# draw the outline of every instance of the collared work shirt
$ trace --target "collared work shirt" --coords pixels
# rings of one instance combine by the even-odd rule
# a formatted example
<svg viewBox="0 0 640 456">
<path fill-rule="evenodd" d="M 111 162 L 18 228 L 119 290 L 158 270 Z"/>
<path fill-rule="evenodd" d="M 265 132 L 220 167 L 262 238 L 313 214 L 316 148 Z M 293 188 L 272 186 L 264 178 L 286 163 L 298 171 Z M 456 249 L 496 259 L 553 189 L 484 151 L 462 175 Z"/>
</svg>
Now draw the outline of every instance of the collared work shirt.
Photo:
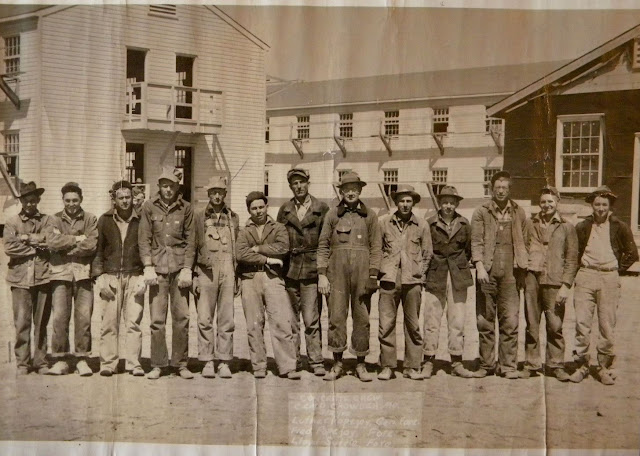
<svg viewBox="0 0 640 456">
<path fill-rule="evenodd" d="M 609 215 L 602 224 L 593 223 L 590 235 L 582 257 L 582 265 L 608 269 L 618 269 L 618 262 L 611 245 L 610 236 L 610 226 Z"/>
<path fill-rule="evenodd" d="M 64 210 L 55 214 L 52 218 L 54 225 L 52 235 L 48 237 L 47 244 L 51 252 L 50 261 L 51 271 L 50 280 L 76 281 L 89 279 L 91 264 L 96 251 L 98 237 L 97 216 L 80 209 L 76 217 L 70 217 Z M 77 242 L 75 237 L 82 235 L 87 236 L 83 241 Z"/>
<path fill-rule="evenodd" d="M 302 221 L 307 213 L 311 206 L 312 202 L 310 195 L 307 195 L 304 202 L 300 204 L 298 200 L 294 198 L 294 203 L 296 211 L 296 215 L 297 215 L 299 221 Z"/>
<path fill-rule="evenodd" d="M 122 242 L 124 242 L 129 224 L 136 214 L 135 210 L 133 210 L 131 216 L 126 220 L 122 219 L 114 209 L 113 218 L 120 232 Z"/>
<path fill-rule="evenodd" d="M 206 269 L 212 269 L 215 263 L 221 260 L 224 261 L 231 257 L 235 262 L 235 252 L 236 242 L 239 231 L 239 216 L 225 205 L 220 212 L 216 212 L 210 204 L 203 210 L 198 210 L 194 216 L 194 229 L 195 235 L 193 239 L 193 244 L 189 244 L 187 258 L 194 257 L 197 264 Z"/>
</svg>

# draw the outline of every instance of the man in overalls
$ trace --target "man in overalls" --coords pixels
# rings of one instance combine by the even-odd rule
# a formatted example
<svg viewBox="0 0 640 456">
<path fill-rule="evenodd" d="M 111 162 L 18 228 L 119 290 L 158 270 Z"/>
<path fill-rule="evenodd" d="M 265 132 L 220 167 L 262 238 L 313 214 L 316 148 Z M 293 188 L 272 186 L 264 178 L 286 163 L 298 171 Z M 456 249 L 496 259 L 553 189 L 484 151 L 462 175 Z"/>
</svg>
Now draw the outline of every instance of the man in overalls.
<svg viewBox="0 0 640 456">
<path fill-rule="evenodd" d="M 509 379 L 518 379 L 517 364 L 517 357 L 519 302 L 518 290 L 524 286 L 524 273 L 528 259 L 523 235 L 526 216 L 524 210 L 514 201 L 510 199 L 511 175 L 505 171 L 500 171 L 491 178 L 493 198 L 475 210 L 472 217 L 471 228 L 472 233 L 471 242 L 472 260 L 476 266 L 477 279 L 476 296 L 476 307 L 481 367 L 473 375 L 479 378 L 499 373 Z M 498 367 L 495 361 L 495 321 L 497 315 L 499 328 Z"/>
<path fill-rule="evenodd" d="M 225 205 L 227 186 L 225 179 L 221 177 L 213 177 L 207 185 L 209 200 L 207 207 L 197 212 L 194 219 L 195 231 L 195 243 L 189 245 L 190 257 L 196 257 L 195 274 L 193 286 L 197 301 L 198 327 L 198 360 L 205 362 L 201 375 L 206 378 L 213 378 L 216 374 L 214 359 L 218 359 L 218 375 L 222 378 L 231 378 L 229 363 L 233 358 L 234 308 L 235 272 L 235 246 L 239 228 L 239 216 Z M 212 323 L 217 310 L 217 338 Z"/>
<path fill-rule="evenodd" d="M 329 327 L 328 332 L 328 349 L 333 352 L 334 362 L 331 371 L 323 378 L 328 381 L 333 381 L 343 375 L 343 353 L 347 348 L 347 318 L 350 303 L 353 322 L 350 351 L 357 357 L 356 374 L 362 382 L 372 381 L 372 375 L 366 370 L 365 357 L 369 352 L 369 335 L 370 329 L 369 316 L 372 294 L 378 289 L 377 280 L 382 255 L 380 227 L 375 213 L 366 207 L 360 199 L 362 188 L 366 185 L 355 172 L 347 172 L 341 179 L 339 188 L 342 199 L 337 207 L 330 209 L 325 218 L 319 241 L 317 261 L 318 267 L 318 288 L 321 293 L 328 296 Z"/>
</svg>

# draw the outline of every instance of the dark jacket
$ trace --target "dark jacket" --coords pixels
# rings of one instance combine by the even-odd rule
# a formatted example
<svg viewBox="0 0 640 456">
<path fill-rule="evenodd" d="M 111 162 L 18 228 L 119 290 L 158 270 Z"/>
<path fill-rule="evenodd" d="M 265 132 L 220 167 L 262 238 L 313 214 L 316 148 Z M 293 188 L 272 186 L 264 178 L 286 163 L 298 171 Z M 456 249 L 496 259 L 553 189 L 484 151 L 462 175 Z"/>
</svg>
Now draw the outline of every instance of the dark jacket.
<svg viewBox="0 0 640 456">
<path fill-rule="evenodd" d="M 539 285 L 560 286 L 564 283 L 571 288 L 578 268 L 577 258 L 578 254 L 578 242 L 574 226 L 563 219 L 558 214 L 552 218 L 547 235 L 548 240 L 546 244 L 543 238 L 540 216 L 536 214 L 525 222 L 525 244 L 528 254 L 528 270 L 540 272 Z"/>
<path fill-rule="evenodd" d="M 283 278 L 284 274 L 281 267 L 266 265 L 267 257 L 273 258 L 284 259 L 289 251 L 289 239 L 287 231 L 285 227 L 268 216 L 267 221 L 264 227 L 261 240 L 258 235 L 256 226 L 250 219 L 247 223 L 245 228 L 239 233 L 236 245 L 237 271 L 238 275 L 243 279 L 247 279 L 251 278 L 259 271 L 266 270 L 277 276 Z M 253 246 L 258 246 L 258 252 L 251 251 Z"/>
<path fill-rule="evenodd" d="M 220 251 L 222 247 L 220 239 L 214 239 L 209 233 L 211 229 L 215 235 L 217 227 L 229 232 L 228 248 L 235 261 L 235 252 L 236 242 L 239 232 L 239 217 L 236 213 L 226 206 L 222 209 L 222 213 L 219 226 L 212 217 L 213 210 L 211 206 L 207 204 L 207 207 L 196 212 L 194 218 L 194 235 L 188 247 L 186 256 L 189 258 L 195 258 L 195 262 L 202 267 L 211 269 L 216 258 L 216 252 Z"/>
<path fill-rule="evenodd" d="M 328 205 L 309 195 L 311 199 L 311 205 L 302 221 L 298 219 L 295 206 L 295 197 L 285 203 L 279 210 L 276 221 L 285 225 L 289 235 L 290 247 L 287 264 L 287 278 L 295 280 L 317 279 L 317 250 L 319 238 L 325 216 L 329 209 Z"/>
<path fill-rule="evenodd" d="M 97 277 L 104 273 L 112 274 L 125 273 L 129 273 L 138 274 L 142 272 L 143 266 L 139 253 L 138 240 L 138 234 L 140 218 L 138 214 L 134 210 L 131 220 L 128 225 L 124 242 L 123 244 L 120 231 L 114 219 L 114 208 L 101 216 L 98 221 L 98 237 L 96 253 L 92 263 L 91 271 L 92 277 Z"/>
<path fill-rule="evenodd" d="M 635 244 L 633 235 L 629 226 L 613 215 L 609 215 L 610 231 L 610 239 L 613 252 L 618 262 L 618 270 L 621 272 L 625 271 L 639 259 L 638 249 Z M 594 222 L 592 214 L 576 225 L 576 229 L 578 240 L 578 264 L 580 265 L 588 241 L 590 237 L 591 231 Z"/>
<path fill-rule="evenodd" d="M 433 255 L 427 272 L 426 289 L 431 292 L 438 293 L 446 292 L 447 282 L 447 275 L 450 271 L 452 287 L 457 290 L 463 290 L 474 284 L 469 267 L 469 261 L 471 257 L 471 228 L 467 219 L 456 212 L 452 225 L 451 234 L 448 233 L 445 224 L 441 219 L 439 213 L 429 218 L 426 222 L 429 224 L 433 247 Z"/>
</svg>

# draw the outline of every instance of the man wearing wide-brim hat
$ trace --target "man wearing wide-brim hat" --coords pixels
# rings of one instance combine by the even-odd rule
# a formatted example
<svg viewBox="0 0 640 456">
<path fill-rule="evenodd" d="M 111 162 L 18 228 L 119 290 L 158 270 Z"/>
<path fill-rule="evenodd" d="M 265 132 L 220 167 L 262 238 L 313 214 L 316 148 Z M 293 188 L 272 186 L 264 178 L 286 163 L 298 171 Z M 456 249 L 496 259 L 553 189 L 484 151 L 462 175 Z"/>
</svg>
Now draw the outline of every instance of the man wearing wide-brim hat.
<svg viewBox="0 0 640 456">
<path fill-rule="evenodd" d="M 28 374 L 30 368 L 41 374 L 46 374 L 48 370 L 46 359 L 47 349 L 47 326 L 51 310 L 50 293 L 50 275 L 49 252 L 46 245 L 47 237 L 53 233 L 54 223 L 50 216 L 41 213 L 38 209 L 40 198 L 45 190 L 38 187 L 34 181 L 20 184 L 20 202 L 22 206 L 20 213 L 7 219 L 4 230 L 4 250 L 9 259 L 6 280 L 11 289 L 14 322 L 16 334 L 15 351 L 18 375 Z M 31 354 L 31 329 L 35 348 L 33 358 Z"/>
<path fill-rule="evenodd" d="M 140 256 L 144 265 L 144 279 L 149 288 L 150 304 L 151 360 L 152 369 L 146 376 L 150 379 L 158 379 L 169 362 L 165 336 L 165 328 L 168 308 L 172 316 L 172 350 L 170 366 L 177 371 L 181 378 L 192 379 L 194 374 L 187 368 L 189 317 L 188 295 L 192 282 L 192 267 L 195 260 L 186 247 L 194 242 L 193 211 L 189 202 L 183 200 L 179 190 L 181 177 L 178 169 L 165 168 L 158 179 L 159 192 L 143 204 L 140 214 L 139 236 L 138 240 Z M 169 308 L 169 294 L 171 298 L 171 305 Z"/>
<path fill-rule="evenodd" d="M 342 361 L 343 353 L 347 348 L 347 317 L 350 304 L 353 322 L 350 351 L 357 357 L 356 374 L 360 380 L 365 382 L 373 380 L 366 368 L 365 357 L 369 352 L 369 315 L 372 295 L 377 289 L 377 279 L 382 255 L 380 229 L 376 214 L 365 206 L 360 199 L 362 188 L 366 185 L 355 172 L 348 172 L 343 175 L 338 187 L 342 198 L 337 207 L 330 209 L 325 218 L 319 240 L 317 260 L 318 270 L 318 287 L 320 292 L 328 297 L 329 328 L 328 333 L 328 349 L 333 352 L 334 362 L 332 369 L 323 379 L 332 381 L 343 375 L 344 369 Z"/>
<path fill-rule="evenodd" d="M 232 378 L 229 362 L 233 359 L 234 301 L 236 282 L 235 274 L 236 262 L 235 251 L 239 228 L 239 216 L 224 203 L 227 192 L 227 182 L 223 176 L 213 176 L 206 185 L 209 201 L 206 207 L 197 211 L 194 217 L 195 242 L 188 246 L 189 252 L 188 256 L 197 258 L 194 270 L 195 274 L 193 286 L 197 302 L 198 326 L 198 359 L 205 363 L 201 375 L 206 378 L 216 377 L 216 372 L 214 360 L 218 360 L 218 375 L 222 378 Z M 216 324 L 217 334 L 214 330 L 214 317 L 217 317 Z"/>
<path fill-rule="evenodd" d="M 427 296 L 424 315 L 424 349 L 425 361 L 422 372 L 424 378 L 430 378 L 434 372 L 434 360 L 438 351 L 440 322 L 445 306 L 448 331 L 448 349 L 451 359 L 451 375 L 467 378 L 473 377 L 473 373 L 467 370 L 461 362 L 464 349 L 464 320 L 468 286 L 474 285 L 469 266 L 471 255 L 471 228 L 467 219 L 458 213 L 456 209 L 463 198 L 454 186 L 444 186 L 437 197 L 440 208 L 436 214 L 427 219 L 433 245 L 433 253 L 426 276 L 426 286 Z"/>
<path fill-rule="evenodd" d="M 615 356 L 614 334 L 616 322 L 616 312 L 620 295 L 620 282 L 619 273 L 627 270 L 634 262 L 638 261 L 638 251 L 630 227 L 612 214 L 612 209 L 617 197 L 608 186 L 602 185 L 584 199 L 591 204 L 594 213 L 576 225 L 578 240 L 578 263 L 580 267 L 575 279 L 574 303 L 576 316 L 576 331 L 575 360 L 578 366 L 577 370 L 572 374 L 570 380 L 577 383 L 583 380 L 589 374 L 589 351 L 594 310 L 597 308 L 600 335 L 597 344 L 598 378 L 605 385 L 614 385 L 616 376 L 612 369 Z"/>
<path fill-rule="evenodd" d="M 377 378 L 381 380 L 389 380 L 397 366 L 396 325 L 398 306 L 402 302 L 404 318 L 404 366 L 403 376 L 415 380 L 423 380 L 420 371 L 422 359 L 422 338 L 420 330 L 419 319 L 423 282 L 432 252 L 431 237 L 428 224 L 413 213 L 413 207 L 421 200 L 420 196 L 411 185 L 399 185 L 396 191 L 390 195 L 397 208 L 395 212 L 380 221 L 382 240 L 382 259 L 380 269 L 379 327 L 378 336 L 380 344 L 380 362 L 381 370 Z"/>
</svg>

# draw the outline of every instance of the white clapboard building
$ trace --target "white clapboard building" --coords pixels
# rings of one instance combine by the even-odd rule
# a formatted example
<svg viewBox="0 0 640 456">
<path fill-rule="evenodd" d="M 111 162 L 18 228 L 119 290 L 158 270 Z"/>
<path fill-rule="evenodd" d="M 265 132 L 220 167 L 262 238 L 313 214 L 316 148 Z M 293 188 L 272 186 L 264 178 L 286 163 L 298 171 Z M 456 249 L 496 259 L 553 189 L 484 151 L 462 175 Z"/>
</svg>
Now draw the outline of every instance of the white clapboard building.
<svg viewBox="0 0 640 456">
<path fill-rule="evenodd" d="M 0 185 L 4 217 L 16 208 L 15 199 L 11 197 L 9 182 L 34 180 L 46 189 L 41 206 L 44 212 L 51 213 L 61 208 L 60 189 L 66 181 L 78 181 L 85 193 L 84 209 L 100 214 L 109 207 L 108 189 L 115 180 L 123 177 L 146 185 L 147 192 L 157 192 L 156 182 L 163 165 L 181 167 L 184 174 L 183 191 L 186 199 L 202 205 L 206 200 L 205 186 L 210 177 L 221 174 L 231 180 L 228 201 L 234 210 L 244 213 L 244 197 L 249 191 L 261 188 L 264 166 L 265 61 L 266 44 L 215 6 L 197 5 L 82 5 L 32 8 L 26 14 L 15 8 L 0 19 L 0 41 L 3 56 L 0 101 L 0 150 L 10 179 L 3 179 Z"/>
<path fill-rule="evenodd" d="M 427 72 L 311 82 L 269 81 L 267 105 L 265 187 L 269 194 L 271 210 L 275 212 L 281 203 L 292 197 L 286 179 L 287 170 L 296 166 L 309 170 L 311 177 L 311 193 L 326 201 L 338 201 L 335 186 L 343 172 L 354 170 L 368 183 L 363 192 L 363 201 L 380 213 L 385 213 L 394 206 L 387 196 L 401 183 L 412 184 L 424 199 L 416 209 L 420 213 L 432 210 L 429 185 L 435 195 L 445 185 L 454 185 L 465 199 L 460 210 L 467 215 L 489 195 L 487 183 L 493 174 L 503 167 L 504 122 L 486 115 L 487 107 L 560 65 L 556 62 L 541 63 Z"/>
</svg>

